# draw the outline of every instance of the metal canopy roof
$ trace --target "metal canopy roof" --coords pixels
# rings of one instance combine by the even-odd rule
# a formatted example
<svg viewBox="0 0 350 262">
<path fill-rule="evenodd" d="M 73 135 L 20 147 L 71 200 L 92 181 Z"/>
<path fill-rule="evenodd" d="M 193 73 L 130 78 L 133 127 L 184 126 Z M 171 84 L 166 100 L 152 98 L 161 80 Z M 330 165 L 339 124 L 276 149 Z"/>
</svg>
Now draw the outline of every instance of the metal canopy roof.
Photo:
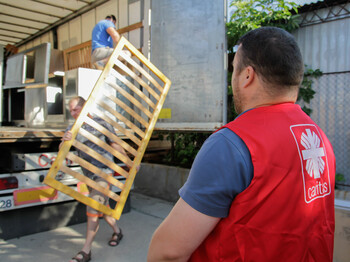
<svg viewBox="0 0 350 262">
<path fill-rule="evenodd" d="M 0 0 L 0 44 L 5 45 L 9 44 L 19 46 L 47 32 L 53 28 L 58 26 L 108 1 L 109 0 L 11 0 Z"/>
</svg>

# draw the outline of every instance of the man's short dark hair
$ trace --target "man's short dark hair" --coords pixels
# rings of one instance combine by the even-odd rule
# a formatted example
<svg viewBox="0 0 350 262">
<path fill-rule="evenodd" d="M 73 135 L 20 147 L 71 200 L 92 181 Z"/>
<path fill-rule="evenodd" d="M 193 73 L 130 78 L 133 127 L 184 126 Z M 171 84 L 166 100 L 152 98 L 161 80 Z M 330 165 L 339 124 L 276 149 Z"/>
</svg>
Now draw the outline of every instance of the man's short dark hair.
<svg viewBox="0 0 350 262">
<path fill-rule="evenodd" d="M 108 15 L 108 17 L 107 15 L 105 19 L 112 19 L 113 21 L 117 21 L 115 16 L 113 15 Z"/>
<path fill-rule="evenodd" d="M 300 50 L 294 37 L 286 31 L 282 29 L 274 27 L 262 27 L 247 33 L 240 38 L 238 44 L 241 44 L 239 64 L 237 69 L 239 73 L 244 67 L 252 66 L 256 72 L 268 86 L 275 87 L 283 87 L 287 88 L 295 86 L 299 87 L 303 78 L 304 66 Z"/>
<path fill-rule="evenodd" d="M 69 104 L 73 101 L 77 101 L 77 105 L 83 107 L 86 101 L 83 97 L 79 96 L 76 96 L 74 97 L 69 100 Z"/>
</svg>

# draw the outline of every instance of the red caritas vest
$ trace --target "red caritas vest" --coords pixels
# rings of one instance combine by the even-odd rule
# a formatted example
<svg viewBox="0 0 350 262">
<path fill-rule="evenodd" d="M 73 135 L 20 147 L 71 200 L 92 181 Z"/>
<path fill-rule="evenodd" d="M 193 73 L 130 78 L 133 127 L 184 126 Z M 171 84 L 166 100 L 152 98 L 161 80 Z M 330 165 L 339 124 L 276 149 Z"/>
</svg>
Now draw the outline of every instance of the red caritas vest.
<svg viewBox="0 0 350 262">
<path fill-rule="evenodd" d="M 225 126 L 235 132 L 246 144 L 251 154 L 254 170 L 254 176 L 249 187 L 237 196 L 232 203 L 228 217 L 221 220 L 216 227 L 192 255 L 190 261 L 223 261 L 238 262 L 242 261 L 273 262 L 328 262 L 333 260 L 334 225 L 334 194 L 335 172 L 335 157 L 330 142 L 320 128 L 301 110 L 300 106 L 290 103 L 285 103 L 272 106 L 257 108 L 246 112 Z"/>
</svg>

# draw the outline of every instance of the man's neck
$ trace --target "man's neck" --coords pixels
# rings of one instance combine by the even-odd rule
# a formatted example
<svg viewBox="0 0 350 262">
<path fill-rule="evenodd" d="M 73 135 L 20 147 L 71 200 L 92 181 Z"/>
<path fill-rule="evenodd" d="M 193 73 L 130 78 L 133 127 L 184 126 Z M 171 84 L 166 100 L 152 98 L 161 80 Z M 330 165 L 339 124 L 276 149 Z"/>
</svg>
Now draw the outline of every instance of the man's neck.
<svg viewBox="0 0 350 262">
<path fill-rule="evenodd" d="M 246 105 L 244 108 L 244 111 L 255 108 L 271 106 L 284 103 L 293 103 L 293 105 L 296 101 L 296 99 L 286 98 L 281 98 L 277 99 L 273 99 L 262 101 L 258 101 L 254 103 Z"/>
</svg>

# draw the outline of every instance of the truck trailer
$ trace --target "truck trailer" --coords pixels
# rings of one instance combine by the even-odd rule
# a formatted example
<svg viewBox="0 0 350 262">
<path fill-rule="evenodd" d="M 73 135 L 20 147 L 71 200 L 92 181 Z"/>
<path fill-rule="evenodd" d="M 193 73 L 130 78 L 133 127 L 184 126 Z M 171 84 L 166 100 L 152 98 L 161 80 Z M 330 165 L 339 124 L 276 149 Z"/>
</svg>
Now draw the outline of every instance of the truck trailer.
<svg viewBox="0 0 350 262">
<path fill-rule="evenodd" d="M 146 0 L 130 1 L 112 0 L 110 1 L 97 1 L 92 9 L 80 10 L 78 17 L 72 17 L 56 27 L 47 27 L 46 33 L 53 33 L 56 37 L 55 41 L 39 42 L 40 36 L 17 47 L 19 52 L 1 57 L 1 71 L 3 80 L 1 84 L 0 171 L 0 238 L 7 239 L 84 221 L 85 217 L 84 206 L 66 195 L 42 183 L 58 152 L 58 146 L 67 126 L 73 122 L 67 107 L 68 100 L 78 94 L 87 99 L 102 70 L 92 69 L 90 61 L 91 40 L 65 45 L 67 36 L 64 32 L 68 29 L 69 33 L 68 42 L 74 43 L 72 30 L 85 31 L 83 23 L 75 28 L 76 23 L 91 18 L 91 13 L 95 14 L 94 24 L 110 12 L 111 7 L 118 11 L 117 20 L 123 20 L 122 14 L 127 13 L 129 18 L 126 26 L 118 28 L 119 33 L 127 38 L 154 64 L 173 82 L 154 130 L 170 131 L 214 131 L 226 123 L 226 107 L 227 73 L 225 28 L 226 16 L 226 1 L 196 1 Z M 80 185 L 76 179 L 59 172 L 55 178 L 66 185 L 84 193 L 86 189 Z M 66 164 L 73 169 L 79 170 L 80 166 L 67 160 Z M 4 55 L 10 49 L 0 43 Z M 112 175 L 123 181 L 124 177 L 116 173 Z M 127 202 L 124 211 L 128 211 L 130 202 Z M 113 188 L 113 192 L 119 192 L 120 188 Z M 28 222 L 36 226 L 27 227 Z"/>
</svg>

